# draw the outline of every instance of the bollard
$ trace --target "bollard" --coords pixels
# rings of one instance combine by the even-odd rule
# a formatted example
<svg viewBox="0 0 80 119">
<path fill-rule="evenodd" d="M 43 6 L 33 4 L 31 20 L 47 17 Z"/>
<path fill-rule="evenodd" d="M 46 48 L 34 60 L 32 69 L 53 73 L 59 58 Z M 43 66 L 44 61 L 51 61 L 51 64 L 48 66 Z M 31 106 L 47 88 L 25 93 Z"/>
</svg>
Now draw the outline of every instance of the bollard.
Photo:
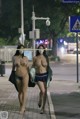
<svg viewBox="0 0 80 119">
<path fill-rule="evenodd" d="M 5 75 L 5 62 L 1 60 L 0 61 L 0 73 L 2 77 L 3 75 L 4 73 Z"/>
</svg>

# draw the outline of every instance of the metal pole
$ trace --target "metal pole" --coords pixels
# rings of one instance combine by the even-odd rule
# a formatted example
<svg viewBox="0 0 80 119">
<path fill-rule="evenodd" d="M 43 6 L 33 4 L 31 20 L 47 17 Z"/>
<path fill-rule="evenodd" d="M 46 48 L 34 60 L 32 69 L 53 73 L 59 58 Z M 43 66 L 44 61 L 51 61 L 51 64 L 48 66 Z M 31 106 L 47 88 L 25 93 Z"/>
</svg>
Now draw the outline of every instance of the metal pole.
<svg viewBox="0 0 80 119">
<path fill-rule="evenodd" d="M 24 44 L 24 20 L 23 7 L 23 0 L 21 0 L 21 29 L 22 41 L 23 46 Z"/>
<path fill-rule="evenodd" d="M 1 15 L 1 11 L 2 13 L 1 9 L 2 5 L 2 1 L 0 0 L 0 17 Z"/>
<path fill-rule="evenodd" d="M 50 19 L 49 17 L 44 18 L 42 17 L 36 17 L 35 14 L 34 10 L 34 6 L 33 6 L 32 19 L 32 31 L 33 35 L 32 44 L 33 52 L 33 56 L 35 56 L 35 42 L 36 38 L 35 31 L 36 30 L 35 25 L 35 21 L 38 20 L 46 20 L 46 25 L 49 26 L 50 24 L 49 18 Z"/>
<path fill-rule="evenodd" d="M 77 58 L 76 56 L 77 60 L 76 58 L 77 68 L 77 84 L 79 81 L 79 72 L 78 59 L 78 33 L 76 33 L 76 44 L 77 54 Z"/>
<path fill-rule="evenodd" d="M 35 40 L 36 40 L 34 35 L 35 27 L 35 14 L 34 9 L 33 7 L 32 18 L 32 29 L 34 38 L 32 40 L 33 52 L 33 58 L 35 55 Z"/>
</svg>

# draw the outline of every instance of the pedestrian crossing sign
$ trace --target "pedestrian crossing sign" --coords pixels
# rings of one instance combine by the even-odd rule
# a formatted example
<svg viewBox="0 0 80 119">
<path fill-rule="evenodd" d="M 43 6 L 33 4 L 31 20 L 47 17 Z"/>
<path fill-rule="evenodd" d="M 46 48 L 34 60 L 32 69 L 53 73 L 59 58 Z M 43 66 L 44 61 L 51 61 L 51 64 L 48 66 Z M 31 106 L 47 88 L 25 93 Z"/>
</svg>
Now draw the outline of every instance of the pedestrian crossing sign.
<svg viewBox="0 0 80 119">
<path fill-rule="evenodd" d="M 69 19 L 69 31 L 72 32 L 80 32 L 80 16 L 70 16 Z"/>
</svg>

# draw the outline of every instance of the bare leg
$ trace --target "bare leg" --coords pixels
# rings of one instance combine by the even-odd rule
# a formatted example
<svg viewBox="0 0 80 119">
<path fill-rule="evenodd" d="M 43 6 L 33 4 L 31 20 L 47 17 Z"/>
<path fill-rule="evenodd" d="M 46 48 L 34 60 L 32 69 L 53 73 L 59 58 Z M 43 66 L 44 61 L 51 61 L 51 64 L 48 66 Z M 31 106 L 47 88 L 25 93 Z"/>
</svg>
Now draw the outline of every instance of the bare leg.
<svg viewBox="0 0 80 119">
<path fill-rule="evenodd" d="M 39 99 L 38 106 L 41 107 L 42 101 L 42 95 L 41 90 L 39 94 Z"/>
<path fill-rule="evenodd" d="M 20 104 L 20 109 L 22 106 L 22 94 L 21 91 L 18 95 L 19 102 Z"/>
<path fill-rule="evenodd" d="M 26 100 L 26 92 L 22 92 L 22 102 L 21 111 L 25 110 Z"/>
<path fill-rule="evenodd" d="M 20 107 L 21 109 L 22 103 L 22 81 L 18 79 L 16 81 L 18 89 L 19 93 L 18 91 L 18 96 Z"/>
<path fill-rule="evenodd" d="M 41 102 L 41 113 L 44 113 L 44 111 L 46 100 L 47 95 L 45 94 L 47 94 L 47 90 L 46 85 L 44 82 L 39 81 L 38 84 L 41 94 L 41 99 L 42 97 Z"/>
<path fill-rule="evenodd" d="M 22 105 L 20 111 L 20 113 L 24 113 L 26 104 L 26 97 L 28 84 L 28 77 L 25 77 L 22 81 Z"/>
<path fill-rule="evenodd" d="M 46 102 L 47 96 L 47 88 L 45 83 L 44 82 L 44 87 L 45 89 L 42 95 L 43 95 L 42 98 L 43 96 L 42 101 L 42 105 L 41 110 L 43 110 L 44 112 Z"/>
<path fill-rule="evenodd" d="M 47 96 L 46 93 L 46 91 L 43 95 L 42 104 L 41 110 L 41 114 L 44 113 L 46 101 Z"/>
</svg>

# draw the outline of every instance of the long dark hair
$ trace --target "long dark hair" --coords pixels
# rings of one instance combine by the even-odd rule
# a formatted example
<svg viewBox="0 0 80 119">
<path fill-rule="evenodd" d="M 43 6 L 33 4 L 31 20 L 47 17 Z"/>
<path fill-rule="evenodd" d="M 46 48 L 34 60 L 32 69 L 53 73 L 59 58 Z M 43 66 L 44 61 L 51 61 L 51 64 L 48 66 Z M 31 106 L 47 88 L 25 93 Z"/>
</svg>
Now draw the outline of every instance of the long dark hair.
<svg viewBox="0 0 80 119">
<path fill-rule="evenodd" d="M 18 56 L 21 55 L 19 51 L 20 48 L 21 50 L 21 47 L 25 48 L 24 45 L 21 44 L 17 46 L 17 48 L 16 52 L 14 56 Z M 24 57 L 24 53 L 23 52 L 22 57 Z"/>
<path fill-rule="evenodd" d="M 44 51 L 43 54 L 45 57 L 48 64 L 49 66 L 49 59 L 45 49 L 45 46 L 42 44 L 40 44 L 37 49 L 39 49 L 41 47 L 43 47 Z M 36 51 L 36 56 L 39 56 L 40 55 L 39 50 Z"/>
</svg>

